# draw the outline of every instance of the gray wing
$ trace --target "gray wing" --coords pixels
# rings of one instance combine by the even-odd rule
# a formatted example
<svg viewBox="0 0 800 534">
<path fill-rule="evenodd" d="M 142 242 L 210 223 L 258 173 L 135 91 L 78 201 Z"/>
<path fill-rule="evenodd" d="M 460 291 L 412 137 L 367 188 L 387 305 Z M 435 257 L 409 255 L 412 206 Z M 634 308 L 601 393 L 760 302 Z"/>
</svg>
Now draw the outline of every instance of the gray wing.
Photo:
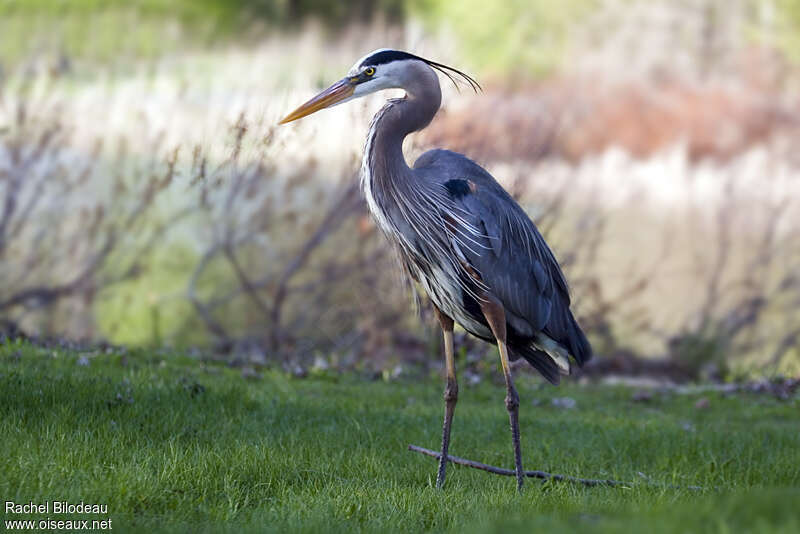
<svg viewBox="0 0 800 534">
<path fill-rule="evenodd" d="M 532 337 L 541 331 L 568 350 L 580 364 L 590 357 L 591 350 L 570 311 L 570 298 L 567 284 L 555 257 L 536 227 L 524 211 L 498 183 L 481 167 L 464 156 L 446 151 L 433 151 L 425 154 L 427 161 L 421 159 L 415 167 L 421 164 L 429 166 L 448 195 L 465 220 L 475 227 L 482 236 L 476 238 L 477 243 L 472 244 L 457 240 L 454 244 L 472 268 L 478 272 L 483 282 L 504 306 L 508 321 L 521 336 Z"/>
<path fill-rule="evenodd" d="M 480 251 L 473 248 L 465 250 L 464 254 L 470 264 L 480 275 L 483 281 L 517 321 L 512 321 L 521 333 L 530 336 L 537 332 L 545 330 L 553 314 L 554 307 L 569 307 L 570 299 L 566 282 L 555 258 L 539 232 L 519 205 L 497 184 L 480 183 L 472 179 L 470 193 L 453 199 L 468 214 L 471 221 L 485 236 L 488 247 Z"/>
</svg>

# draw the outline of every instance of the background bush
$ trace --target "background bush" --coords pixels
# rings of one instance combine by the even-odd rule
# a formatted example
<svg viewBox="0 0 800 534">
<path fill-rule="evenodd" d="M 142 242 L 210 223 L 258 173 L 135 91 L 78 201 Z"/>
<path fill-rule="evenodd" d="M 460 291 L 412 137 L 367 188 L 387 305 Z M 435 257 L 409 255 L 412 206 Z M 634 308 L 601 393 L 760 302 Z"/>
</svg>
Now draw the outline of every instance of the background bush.
<svg viewBox="0 0 800 534">
<path fill-rule="evenodd" d="M 399 362 L 436 362 L 438 337 L 423 299 L 416 314 L 391 252 L 375 230 L 354 185 L 366 129 L 382 94 L 279 129 L 274 125 L 286 111 L 338 77 L 365 51 L 384 46 L 402 47 L 468 69 L 485 83 L 486 92 L 476 96 L 444 84 L 446 106 L 428 130 L 407 144 L 409 160 L 433 145 L 457 149 L 480 161 L 523 203 L 554 247 L 570 279 L 577 312 L 600 354 L 598 370 L 642 369 L 641 358 L 669 363 L 671 377 L 717 377 L 797 371 L 800 330 L 800 233 L 796 146 L 798 139 L 796 42 L 798 9 L 794 2 L 713 1 L 665 2 L 455 2 L 428 0 L 405 2 L 76 2 L 3 2 L 0 7 L 0 316 L 5 329 L 20 328 L 33 334 L 140 344 L 208 347 L 238 360 L 306 367 L 321 360 L 345 367 L 363 365 L 390 370 Z M 485 347 L 461 340 L 471 366 Z"/>
</svg>

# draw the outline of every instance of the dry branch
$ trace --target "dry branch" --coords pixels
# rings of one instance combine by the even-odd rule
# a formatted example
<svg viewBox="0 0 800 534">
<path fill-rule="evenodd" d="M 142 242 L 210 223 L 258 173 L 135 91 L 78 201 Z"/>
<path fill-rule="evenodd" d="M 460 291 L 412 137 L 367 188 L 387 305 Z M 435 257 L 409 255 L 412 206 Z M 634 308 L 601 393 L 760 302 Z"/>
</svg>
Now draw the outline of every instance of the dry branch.
<svg viewBox="0 0 800 534">
<path fill-rule="evenodd" d="M 608 479 L 588 479 L 558 474 L 553 474 L 537 470 L 529 470 L 524 472 L 525 476 L 531 478 L 569 482 L 583 485 L 589 487 L 598 486 L 621 487 L 632 487 L 635 483 Z M 462 465 L 504 476 L 515 476 L 515 471 L 509 469 L 501 468 L 466 459 L 450 455 L 448 455 L 448 460 L 455 464 Z M 409 445 L 408 450 L 426 455 L 437 459 L 441 457 L 441 453 L 414 445 Z M 698 486 L 686 486 L 685 489 L 696 490 L 701 490 L 702 488 Z M 680 486 L 666 485 L 668 487 L 677 488 Z"/>
<path fill-rule="evenodd" d="M 632 483 L 619 481 L 610 479 L 586 479 L 574 477 L 566 475 L 553 474 L 537 470 L 529 470 L 524 472 L 526 477 L 569 482 L 580 484 L 591 487 L 592 486 L 604 485 L 614 487 L 619 486 L 628 487 L 633 485 Z M 515 476 L 515 471 L 509 469 L 501 468 L 466 459 L 450 455 L 448 455 L 448 460 L 453 463 L 470 467 L 496 474 L 504 476 Z M 414 445 L 409 445 L 408 450 L 426 455 L 437 459 L 441 457 L 441 453 Z"/>
</svg>

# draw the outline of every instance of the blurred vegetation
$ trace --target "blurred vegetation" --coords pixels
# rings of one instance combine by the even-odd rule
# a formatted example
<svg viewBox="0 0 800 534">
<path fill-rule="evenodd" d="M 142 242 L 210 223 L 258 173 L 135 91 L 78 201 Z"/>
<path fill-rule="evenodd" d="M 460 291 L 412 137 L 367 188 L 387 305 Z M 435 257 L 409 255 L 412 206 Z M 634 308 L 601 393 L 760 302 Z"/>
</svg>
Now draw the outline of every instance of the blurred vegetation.
<svg viewBox="0 0 800 534">
<path fill-rule="evenodd" d="M 177 242 L 159 248 L 140 261 L 146 268 L 138 277 L 119 283 L 109 295 L 96 301 L 94 312 L 99 330 L 118 343 L 140 346 L 161 346 L 169 340 L 181 346 L 201 345 L 207 342 L 202 326 L 192 313 L 191 304 L 182 298 L 181 290 L 187 274 L 198 260 L 197 255 L 185 243 Z"/>
<path fill-rule="evenodd" d="M 379 15 L 390 22 L 401 20 L 405 12 L 403 0 L 358 0 L 350 2 L 330 0 L 0 0 L 0 61 L 11 62 L 46 50 L 59 52 L 68 57 L 77 56 L 83 59 L 107 61 L 123 55 L 139 58 L 148 58 L 194 46 L 208 46 L 222 42 L 240 42 L 259 38 L 279 30 L 294 30 L 304 21 L 311 19 L 320 21 L 332 27 L 350 22 L 365 22 Z"/>
<path fill-rule="evenodd" d="M 591 13 L 598 4 L 597 0 L 565 0 L 557 2 L 522 0 L 512 0 L 504 2 L 487 2 L 483 0 L 417 0 L 410 11 L 434 27 L 441 26 L 450 31 L 463 47 L 462 53 L 484 73 L 491 76 L 522 73 L 523 79 L 548 73 L 559 65 L 568 42 L 568 30 L 577 22 Z"/>
<path fill-rule="evenodd" d="M 304 22 L 314 20 L 332 31 L 379 18 L 391 24 L 401 24 L 409 18 L 421 20 L 434 33 L 442 31 L 458 46 L 461 57 L 486 76 L 503 76 L 513 72 L 522 81 L 542 77 L 564 63 L 575 25 L 609 7 L 594 0 L 566 0 L 559 2 L 540 0 L 513 0 L 505 2 L 487 2 L 480 0 L 360 0 L 350 2 L 326 0 L 0 0 L 0 62 L 7 64 L 47 51 L 59 53 L 64 57 L 106 61 L 123 56 L 138 58 L 153 57 L 191 47 L 206 47 L 221 43 L 255 42 L 278 31 L 285 32 L 299 29 Z M 800 61 L 800 0 L 750 1 L 753 23 L 747 29 L 751 38 L 781 51 L 794 61 Z M 686 5 L 712 13 L 723 7 L 717 0 L 700 0 Z M 610 6 L 617 10 L 626 10 L 624 1 Z"/>
<path fill-rule="evenodd" d="M 777 11 L 775 15 L 778 22 L 778 28 L 774 44 L 777 48 L 785 53 L 795 62 L 800 63 L 800 0 L 776 0 L 775 4 Z"/>
<path fill-rule="evenodd" d="M 691 377 L 736 374 L 736 363 L 765 365 L 764 373 L 797 369 L 800 334 L 800 282 L 794 275 L 800 251 L 789 245 L 800 232 L 785 176 L 795 171 L 792 157 L 770 140 L 797 116 L 790 104 L 780 105 L 792 71 L 771 45 L 799 60 L 800 0 L 654 2 L 577 0 L 492 2 L 436 0 L 291 1 L 145 0 L 0 1 L 0 192 L 33 207 L 19 211 L 7 255 L 0 254 L 0 279 L 27 281 L 0 286 L 0 317 L 31 332 L 148 345 L 202 345 L 310 363 L 318 354 L 335 355 L 347 363 L 369 358 L 383 370 L 399 361 L 427 361 L 439 333 L 411 313 L 406 288 L 397 282 L 390 256 L 361 205 L 336 203 L 355 173 L 374 101 L 347 107 L 352 126 L 333 140 L 322 113 L 310 121 L 276 130 L 273 123 L 300 95 L 326 85 L 359 55 L 378 46 L 408 47 L 452 63 L 493 82 L 480 97 L 448 97 L 448 107 L 422 135 L 420 147 L 447 146 L 482 162 L 525 202 L 566 268 L 582 323 L 603 356 L 659 355 L 678 363 Z M 76 209 L 91 200 L 104 209 L 103 227 L 116 248 L 93 259 L 103 242 L 83 236 Z M 132 227 L 121 222 L 139 200 L 148 210 L 140 225 L 163 225 L 165 237 L 137 256 Z M 637 208 L 636 176 L 661 177 L 668 188 L 643 188 L 657 217 Z M 159 183 L 174 172 L 175 179 L 154 202 L 137 184 Z M 589 80 L 561 76 L 576 58 L 593 69 Z M 633 70 L 636 58 L 649 67 L 636 72 L 640 87 L 612 87 Z M 75 231 L 57 246 L 39 246 L 35 235 L 54 239 L 56 227 Z M 703 69 L 728 75 L 726 88 L 704 86 Z M 101 195 L 113 174 L 124 186 L 112 201 Z M 609 175 L 617 192 L 632 197 L 606 201 Z M 183 210 L 191 214 L 188 221 L 168 223 Z M 619 249 L 629 239 L 637 242 L 634 253 Z M 619 147 L 633 158 L 621 160 L 611 147 Z M 607 66 L 605 88 L 595 75 Z M 720 239 L 735 226 L 738 239 Z M 717 194 L 727 181 L 731 199 Z M 84 265 L 85 277 L 66 278 Z M 122 76 L 103 77 L 108 65 Z M 226 134 L 245 143 L 228 146 Z M 49 141 L 31 152 L 37 138 Z M 756 179 L 761 197 L 752 195 Z"/>
<path fill-rule="evenodd" d="M 401 0 L 357 0 L 346 2 L 331 0 L 5 0 L 0 4 L 6 16 L 33 14 L 47 16 L 75 15 L 89 17 L 103 12 L 126 9 L 135 11 L 145 17 L 156 18 L 170 16 L 190 24 L 204 23 L 209 20 L 216 21 L 223 29 L 245 24 L 255 16 L 277 25 L 296 22 L 304 18 L 312 16 L 333 24 L 355 19 L 367 20 L 378 14 L 397 20 L 403 15 L 405 2 Z"/>
</svg>

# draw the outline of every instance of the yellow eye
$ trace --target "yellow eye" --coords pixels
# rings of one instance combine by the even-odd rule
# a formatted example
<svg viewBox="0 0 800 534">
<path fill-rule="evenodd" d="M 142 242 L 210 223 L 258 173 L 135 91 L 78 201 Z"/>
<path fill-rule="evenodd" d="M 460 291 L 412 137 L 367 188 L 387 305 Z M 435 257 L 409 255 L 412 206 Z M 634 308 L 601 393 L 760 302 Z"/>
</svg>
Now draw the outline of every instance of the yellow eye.
<svg viewBox="0 0 800 534">
<path fill-rule="evenodd" d="M 375 73 L 375 69 L 372 67 L 368 67 L 368 68 L 364 70 L 364 74 L 368 76 L 373 76 Z"/>
</svg>

